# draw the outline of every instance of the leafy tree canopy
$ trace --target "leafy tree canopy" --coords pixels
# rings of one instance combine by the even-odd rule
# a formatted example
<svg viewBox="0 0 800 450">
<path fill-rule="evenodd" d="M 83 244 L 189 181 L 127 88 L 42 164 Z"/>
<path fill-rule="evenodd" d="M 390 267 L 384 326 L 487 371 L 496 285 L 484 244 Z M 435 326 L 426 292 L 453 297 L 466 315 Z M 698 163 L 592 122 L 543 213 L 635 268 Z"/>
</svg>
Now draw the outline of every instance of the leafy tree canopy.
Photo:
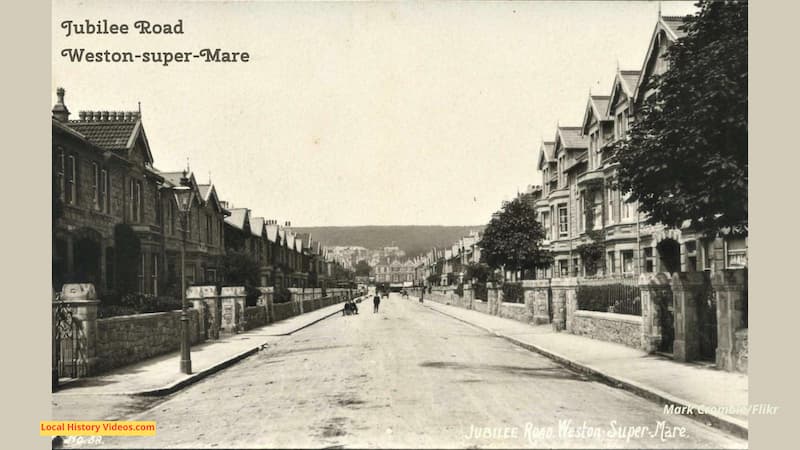
<svg viewBox="0 0 800 450">
<path fill-rule="evenodd" d="M 535 209 L 528 203 L 518 198 L 505 204 L 501 210 L 495 215 L 487 226 L 479 245 L 481 249 L 481 261 L 486 263 L 493 268 L 504 267 L 509 270 L 517 270 L 530 269 L 549 265 L 552 261 L 552 254 L 540 246 L 545 235 L 543 227 L 536 219 Z"/>
<path fill-rule="evenodd" d="M 355 274 L 358 276 L 369 276 L 372 268 L 371 267 L 367 261 L 363 260 L 360 260 L 356 265 L 355 270 Z"/>
<path fill-rule="evenodd" d="M 689 220 L 695 229 L 711 234 L 726 229 L 743 230 L 747 223 L 748 151 L 747 143 L 748 67 L 747 2 L 721 1 L 700 1 L 698 14 L 685 18 L 686 35 L 675 42 L 666 53 L 669 70 L 653 78 L 651 86 L 658 92 L 640 107 L 627 139 L 617 143 L 615 154 L 619 162 L 617 184 L 622 191 L 631 192 L 632 199 L 639 202 L 639 209 L 648 214 L 650 223 L 660 223 L 677 228 Z"/>
</svg>

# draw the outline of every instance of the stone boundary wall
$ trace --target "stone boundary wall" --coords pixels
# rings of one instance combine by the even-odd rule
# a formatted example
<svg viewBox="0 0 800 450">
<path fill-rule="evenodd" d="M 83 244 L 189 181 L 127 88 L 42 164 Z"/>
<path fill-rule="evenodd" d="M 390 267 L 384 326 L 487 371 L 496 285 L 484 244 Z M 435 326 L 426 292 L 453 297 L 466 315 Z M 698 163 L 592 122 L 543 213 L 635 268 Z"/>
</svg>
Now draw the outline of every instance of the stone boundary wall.
<svg viewBox="0 0 800 450">
<path fill-rule="evenodd" d="M 246 307 L 244 313 L 244 330 L 248 330 L 262 326 L 267 325 L 267 308 L 263 306 L 252 306 L 250 307 Z"/>
<path fill-rule="evenodd" d="M 571 333 L 591 338 L 620 344 L 639 349 L 642 347 L 642 317 L 638 316 L 590 311 L 577 310 L 572 314 L 571 323 Z"/>
<path fill-rule="evenodd" d="M 102 372 L 174 351 L 180 349 L 180 311 L 120 316 L 97 320 L 97 371 Z M 199 322 L 199 312 L 194 309 L 189 309 L 190 337 L 192 344 L 202 342 L 203 338 Z"/>
<path fill-rule="evenodd" d="M 285 303 L 276 303 L 273 305 L 274 311 L 274 321 L 280 321 L 300 314 L 298 305 L 294 302 L 287 302 Z"/>
<path fill-rule="evenodd" d="M 514 320 L 526 323 L 533 323 L 533 313 L 527 305 L 523 303 L 509 303 L 505 302 L 499 304 L 497 316 Z"/>
<path fill-rule="evenodd" d="M 476 299 L 473 303 L 473 310 L 486 314 L 488 314 L 488 302 L 486 301 Z"/>
</svg>

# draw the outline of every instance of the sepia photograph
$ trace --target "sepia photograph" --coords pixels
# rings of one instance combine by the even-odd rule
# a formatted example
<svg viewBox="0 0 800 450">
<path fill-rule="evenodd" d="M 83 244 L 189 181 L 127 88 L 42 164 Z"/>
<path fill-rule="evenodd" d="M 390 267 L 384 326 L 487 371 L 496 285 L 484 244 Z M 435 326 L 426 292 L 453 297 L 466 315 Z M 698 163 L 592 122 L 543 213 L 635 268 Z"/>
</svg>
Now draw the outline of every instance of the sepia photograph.
<svg viewBox="0 0 800 450">
<path fill-rule="evenodd" d="M 748 449 L 750 418 L 778 415 L 781 405 L 751 399 L 748 370 L 748 193 L 748 2 L 738 1 L 317 2 L 52 0 L 51 8 L 52 252 L 50 415 L 37 424 L 54 448 L 143 449 L 449 448 Z"/>
</svg>

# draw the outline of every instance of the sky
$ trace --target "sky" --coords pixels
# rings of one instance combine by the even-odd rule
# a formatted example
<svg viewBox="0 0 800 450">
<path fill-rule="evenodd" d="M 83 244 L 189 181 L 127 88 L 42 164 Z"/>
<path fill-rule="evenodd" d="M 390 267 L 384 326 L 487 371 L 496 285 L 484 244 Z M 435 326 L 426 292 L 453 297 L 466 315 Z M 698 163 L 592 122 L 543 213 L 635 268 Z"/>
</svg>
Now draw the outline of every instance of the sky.
<svg viewBox="0 0 800 450">
<path fill-rule="evenodd" d="M 660 7 L 664 15 L 681 15 L 694 12 L 693 2 L 534 2 L 401 3 L 111 2 L 53 1 L 52 100 L 57 87 L 66 88 L 65 102 L 76 120 L 79 110 L 140 110 L 157 169 L 176 172 L 189 165 L 200 183 L 213 181 L 221 198 L 236 207 L 248 207 L 258 216 L 302 226 L 390 225 L 476 225 L 488 222 L 493 212 L 529 185 L 541 183 L 536 164 L 541 140 L 553 140 L 556 125 L 580 125 L 589 93 L 608 95 L 617 68 L 640 69 Z M 204 48 L 249 52 L 248 63 L 174 63 L 168 66 L 144 63 L 77 63 L 60 56 L 63 48 L 84 48 L 88 51 L 199 51 Z M 128 35 L 65 35 L 62 20 L 84 21 L 129 24 Z M 139 35 L 132 25 L 138 20 L 173 24 L 182 19 L 183 35 Z"/>
</svg>

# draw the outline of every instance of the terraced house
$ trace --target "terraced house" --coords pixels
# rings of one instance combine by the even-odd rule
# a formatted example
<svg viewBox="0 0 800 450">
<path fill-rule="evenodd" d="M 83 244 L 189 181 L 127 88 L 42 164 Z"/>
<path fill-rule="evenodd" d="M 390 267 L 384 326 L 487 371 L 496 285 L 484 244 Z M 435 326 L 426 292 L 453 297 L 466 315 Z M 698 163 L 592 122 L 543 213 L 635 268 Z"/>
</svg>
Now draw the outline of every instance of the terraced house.
<svg viewBox="0 0 800 450">
<path fill-rule="evenodd" d="M 707 238 L 693 231 L 689 222 L 677 229 L 645 224 L 646 216 L 639 212 L 636 203 L 628 200 L 628 196 L 614 189 L 612 182 L 617 166 L 610 148 L 615 141 L 626 138 L 629 127 L 636 119 L 636 111 L 654 92 L 649 80 L 668 69 L 664 54 L 671 44 L 684 34 L 679 28 L 682 22 L 680 17 L 659 17 L 651 38 L 646 57 L 640 70 L 617 70 L 609 96 L 589 95 L 580 126 L 558 126 L 553 141 L 543 142 L 540 147 L 537 167 L 542 177 L 542 196 L 533 203 L 546 232 L 546 244 L 554 254 L 553 277 L 634 276 L 642 273 L 707 271 L 746 267 L 746 237 L 721 237 Z M 605 249 L 603 264 L 595 264 L 582 260 L 578 247 L 594 240 L 603 240 Z"/>
<path fill-rule="evenodd" d="M 139 292 L 157 295 L 178 279 L 177 257 L 182 236 L 182 225 L 175 188 L 183 183 L 188 186 L 187 257 L 187 276 L 190 281 L 215 281 L 219 257 L 224 254 L 222 221 L 227 212 L 220 203 L 213 185 L 198 185 L 192 175 L 179 172 L 162 173 L 153 166 L 154 160 L 139 112 L 81 111 L 78 120 L 69 120 L 70 113 L 64 101 L 65 91 L 59 88 L 57 102 L 52 111 L 53 159 L 54 186 L 61 204 L 61 213 L 54 217 L 53 236 L 53 272 L 54 288 L 58 290 L 65 281 L 92 282 L 101 293 L 116 290 L 123 281 L 119 279 L 120 267 L 131 265 L 137 268 L 136 286 L 131 286 Z M 137 261 L 122 258 L 120 244 L 127 234 L 127 240 L 136 244 Z"/>
<path fill-rule="evenodd" d="M 121 291 L 180 297 L 180 250 L 185 245 L 185 273 L 187 284 L 215 284 L 223 282 L 221 270 L 222 259 L 228 250 L 244 251 L 259 263 L 261 286 L 309 287 L 309 273 L 314 273 L 312 281 L 316 285 L 329 279 L 333 270 L 320 244 L 315 244 L 309 234 L 297 235 L 290 230 L 290 222 L 281 227 L 276 221 L 254 216 L 249 208 L 229 208 L 227 202 L 221 200 L 214 183 L 200 184 L 190 170 L 163 172 L 154 168 L 154 160 L 139 112 L 81 111 L 77 120 L 70 120 L 71 114 L 64 101 L 65 91 L 59 87 L 57 94 L 58 99 L 52 110 L 52 167 L 54 195 L 53 250 L 53 287 L 58 292 L 66 282 L 88 282 L 94 284 L 100 295 Z M 121 277 L 121 268 L 136 267 L 136 278 Z"/>
</svg>

